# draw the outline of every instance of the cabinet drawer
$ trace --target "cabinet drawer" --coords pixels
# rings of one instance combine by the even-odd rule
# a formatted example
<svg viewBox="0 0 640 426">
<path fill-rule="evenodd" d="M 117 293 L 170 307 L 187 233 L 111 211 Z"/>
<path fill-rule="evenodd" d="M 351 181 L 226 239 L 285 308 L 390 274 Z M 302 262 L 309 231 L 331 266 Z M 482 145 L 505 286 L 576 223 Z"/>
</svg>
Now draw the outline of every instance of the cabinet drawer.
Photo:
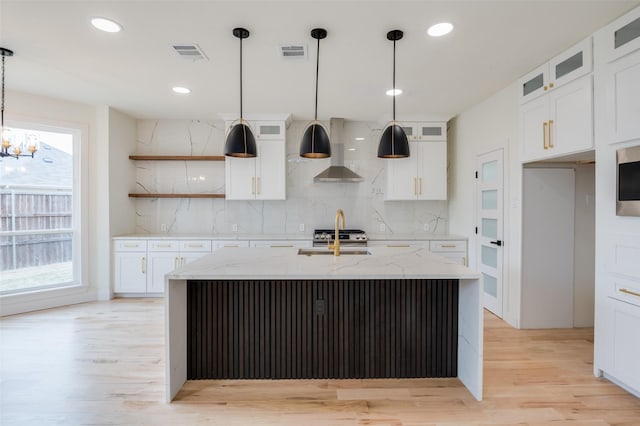
<svg viewBox="0 0 640 426">
<path fill-rule="evenodd" d="M 148 244 L 148 248 L 149 252 L 179 252 L 179 242 L 174 240 L 149 240 Z"/>
<path fill-rule="evenodd" d="M 462 241 L 458 240 L 454 241 L 439 240 L 430 241 L 430 251 L 435 252 L 466 252 L 467 248 L 467 244 L 466 241 Z"/>
<path fill-rule="evenodd" d="M 180 252 L 212 252 L 212 240 L 186 240 L 180 242 Z"/>
<path fill-rule="evenodd" d="M 632 304 L 636 306 L 640 307 L 640 282 L 632 281 L 616 277 L 612 277 L 612 284 L 609 288 L 609 297 Z"/>
<path fill-rule="evenodd" d="M 147 248 L 147 240 L 116 240 L 114 243 L 114 250 L 118 252 L 146 252 Z"/>
<path fill-rule="evenodd" d="M 213 244 L 214 249 L 235 248 L 246 247 L 244 248 L 249 247 L 249 241 L 214 241 Z"/>
<path fill-rule="evenodd" d="M 384 240 L 380 241 L 368 241 L 368 246 L 375 247 L 401 248 L 423 248 L 428 247 L 428 242 L 420 241 L 405 241 Z"/>
</svg>

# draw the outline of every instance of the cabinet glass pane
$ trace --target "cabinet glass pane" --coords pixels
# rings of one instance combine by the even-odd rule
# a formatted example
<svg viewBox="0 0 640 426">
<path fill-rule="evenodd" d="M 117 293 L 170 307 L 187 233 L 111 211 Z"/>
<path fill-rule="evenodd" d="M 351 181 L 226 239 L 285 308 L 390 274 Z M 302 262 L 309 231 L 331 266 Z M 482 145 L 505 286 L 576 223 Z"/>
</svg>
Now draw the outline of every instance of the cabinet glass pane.
<svg viewBox="0 0 640 426">
<path fill-rule="evenodd" d="M 556 65 L 555 70 L 555 75 L 557 79 L 583 66 L 583 52 L 581 51 Z"/>
<path fill-rule="evenodd" d="M 278 125 L 260 125 L 259 130 L 260 134 L 267 135 L 279 135 L 280 133 L 280 126 Z"/>
<path fill-rule="evenodd" d="M 413 136 L 413 127 L 402 127 L 405 132 L 406 135 L 409 136 Z"/>
<path fill-rule="evenodd" d="M 483 278 L 484 292 L 494 297 L 497 297 L 497 280 L 496 278 L 491 276 L 484 273 L 482 274 Z"/>
<path fill-rule="evenodd" d="M 422 136 L 441 136 L 442 134 L 442 128 L 438 126 L 439 127 L 422 127 Z"/>
<path fill-rule="evenodd" d="M 497 220 L 495 219 L 489 219 L 483 218 L 482 221 L 482 234 L 483 236 L 488 238 L 497 239 Z"/>
<path fill-rule="evenodd" d="M 492 161 L 490 162 L 483 163 L 482 168 L 482 182 L 492 182 L 496 181 L 497 177 L 498 167 L 498 161 Z"/>
<path fill-rule="evenodd" d="M 485 191 L 482 191 L 482 210 L 497 210 L 498 203 L 497 202 L 497 190 L 489 190 Z"/>
<path fill-rule="evenodd" d="M 523 84 L 523 96 L 525 96 L 543 87 L 544 82 L 543 75 L 542 73 L 541 73 Z"/>
<path fill-rule="evenodd" d="M 614 34 L 614 45 L 616 49 L 633 40 L 640 37 L 640 18 L 638 18 L 633 21 L 618 30 Z"/>
<path fill-rule="evenodd" d="M 497 249 L 492 247 L 484 246 L 483 244 L 481 252 L 482 264 L 493 268 L 497 268 Z"/>
</svg>

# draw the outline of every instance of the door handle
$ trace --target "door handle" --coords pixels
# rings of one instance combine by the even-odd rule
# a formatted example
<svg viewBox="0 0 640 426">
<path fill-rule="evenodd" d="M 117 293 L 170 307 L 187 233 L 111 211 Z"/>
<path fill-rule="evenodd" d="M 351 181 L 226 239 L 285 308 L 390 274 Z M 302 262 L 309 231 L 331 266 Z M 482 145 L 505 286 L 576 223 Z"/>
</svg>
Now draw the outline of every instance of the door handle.
<svg viewBox="0 0 640 426">
<path fill-rule="evenodd" d="M 498 246 L 502 246 L 503 244 L 502 240 L 498 240 L 494 241 L 490 241 L 490 244 L 493 244 Z"/>
</svg>

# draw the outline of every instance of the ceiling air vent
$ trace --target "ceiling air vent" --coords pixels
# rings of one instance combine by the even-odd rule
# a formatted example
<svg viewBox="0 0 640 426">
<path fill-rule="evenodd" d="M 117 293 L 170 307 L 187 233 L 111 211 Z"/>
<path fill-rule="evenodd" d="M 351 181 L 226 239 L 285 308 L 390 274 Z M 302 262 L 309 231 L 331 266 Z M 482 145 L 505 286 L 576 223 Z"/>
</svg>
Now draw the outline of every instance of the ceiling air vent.
<svg viewBox="0 0 640 426">
<path fill-rule="evenodd" d="M 177 43 L 172 45 L 173 49 L 177 52 L 180 57 L 194 61 L 204 59 L 208 59 L 202 50 L 197 44 L 193 43 Z"/>
<path fill-rule="evenodd" d="M 306 45 L 302 44 L 287 44 L 285 45 L 280 45 L 279 50 L 281 57 L 285 59 L 307 59 L 307 50 Z"/>
</svg>

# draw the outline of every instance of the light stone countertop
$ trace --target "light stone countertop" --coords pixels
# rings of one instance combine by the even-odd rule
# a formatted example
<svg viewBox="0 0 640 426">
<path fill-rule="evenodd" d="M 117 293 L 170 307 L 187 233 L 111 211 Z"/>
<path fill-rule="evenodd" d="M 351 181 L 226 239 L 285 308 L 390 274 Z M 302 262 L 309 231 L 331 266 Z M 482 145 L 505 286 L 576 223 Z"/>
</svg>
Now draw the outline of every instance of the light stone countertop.
<svg viewBox="0 0 640 426">
<path fill-rule="evenodd" d="M 312 241 L 312 233 L 288 234 L 242 234 L 234 233 L 212 234 L 173 234 L 163 233 L 161 234 L 129 234 L 112 237 L 115 239 L 153 239 L 176 240 L 201 239 L 222 240 L 236 240 L 240 241 L 249 240 L 271 240 Z M 378 233 L 367 233 L 369 241 L 419 241 L 442 240 L 468 240 L 468 238 L 463 236 L 450 234 L 438 234 L 428 233 L 406 234 Z"/>
<path fill-rule="evenodd" d="M 317 255 L 309 256 L 297 254 L 298 248 L 242 248 L 218 251 L 190 263 L 165 276 L 166 280 L 213 279 L 248 280 L 263 279 L 445 279 L 479 279 L 479 273 L 455 262 L 430 252 L 423 248 L 411 248 L 403 249 L 380 247 L 367 247 L 368 255 L 342 255 L 338 257 L 331 255 Z M 343 252 L 350 251 L 345 248 Z"/>
</svg>

